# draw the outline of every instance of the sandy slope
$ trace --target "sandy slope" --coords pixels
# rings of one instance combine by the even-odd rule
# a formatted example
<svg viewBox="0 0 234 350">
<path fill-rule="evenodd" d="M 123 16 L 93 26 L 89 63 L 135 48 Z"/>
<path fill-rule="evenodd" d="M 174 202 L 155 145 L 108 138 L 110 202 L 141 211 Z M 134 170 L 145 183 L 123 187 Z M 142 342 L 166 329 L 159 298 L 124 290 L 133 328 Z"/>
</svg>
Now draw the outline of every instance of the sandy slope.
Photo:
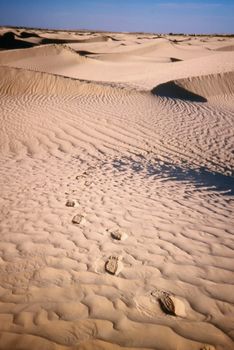
<svg viewBox="0 0 234 350">
<path fill-rule="evenodd" d="M 20 50 L 0 51 L 0 186 L 1 190 L 0 205 L 0 349 L 93 349 L 228 350 L 233 348 L 234 299 L 233 248 L 233 148 L 234 89 L 233 52 L 224 48 L 232 45 L 232 39 L 194 38 L 169 37 L 156 39 L 151 36 L 105 33 L 96 34 L 80 33 L 85 41 L 91 36 L 93 42 L 71 44 L 73 49 L 60 45 L 49 45 Z M 159 291 L 168 291 L 174 300 L 177 316 L 166 315 L 161 309 L 156 296 Z M 119 273 L 113 277 L 105 271 L 105 263 L 111 254 L 119 257 Z M 74 41 L 75 33 L 38 33 L 39 38 L 67 40 L 69 35 Z M 110 233 L 117 227 L 127 235 L 125 240 L 115 241 Z M 73 225 L 72 218 L 77 214 L 82 214 L 86 219 L 79 225 Z M 71 208 L 66 206 L 67 199 L 75 199 L 80 205 Z M 93 54 L 78 53 L 74 51 L 93 51 Z M 22 31 L 15 34 L 22 37 Z"/>
<path fill-rule="evenodd" d="M 135 87 L 148 90 L 163 82 L 180 78 L 187 78 L 193 76 L 207 75 L 234 71 L 234 51 L 216 51 L 217 45 L 213 49 L 205 47 L 203 41 L 198 45 L 189 45 L 182 42 L 176 43 L 169 38 L 156 38 L 158 39 L 144 40 L 136 44 L 133 39 L 129 40 L 117 41 L 70 44 L 57 46 L 52 44 L 21 50 L 15 50 L 0 52 L 0 64 L 21 68 L 29 69 L 67 76 L 72 78 L 96 81 L 116 82 Z M 73 49 L 69 50 L 68 45 Z"/>
</svg>

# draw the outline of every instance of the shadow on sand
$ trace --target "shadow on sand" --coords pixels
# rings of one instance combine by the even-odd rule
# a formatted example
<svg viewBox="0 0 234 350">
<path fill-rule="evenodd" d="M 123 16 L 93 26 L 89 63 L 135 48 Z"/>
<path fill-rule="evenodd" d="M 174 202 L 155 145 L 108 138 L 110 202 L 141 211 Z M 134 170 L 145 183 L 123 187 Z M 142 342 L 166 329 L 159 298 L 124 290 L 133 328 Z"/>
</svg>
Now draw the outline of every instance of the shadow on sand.
<svg viewBox="0 0 234 350">
<path fill-rule="evenodd" d="M 155 162 L 155 163 L 139 161 L 134 160 L 130 157 L 124 157 L 120 159 L 114 159 L 112 164 L 115 169 L 122 172 L 128 171 L 130 170 L 136 173 L 141 173 L 145 175 L 145 177 L 157 176 L 157 178 L 162 178 L 166 181 L 174 181 L 189 182 L 197 188 L 201 188 L 205 189 L 209 191 L 220 191 L 224 195 L 234 195 L 234 177 L 221 174 L 222 173 L 212 172 L 207 169 L 203 167 L 195 170 L 193 169 L 184 168 L 167 163 Z"/>
<path fill-rule="evenodd" d="M 0 48 L 3 49 L 7 49 L 5 50 L 12 49 L 29 48 L 35 46 L 35 44 L 34 44 L 17 39 L 17 36 L 12 32 L 8 32 L 1 36 L 0 37 Z"/>
<path fill-rule="evenodd" d="M 194 102 L 207 102 L 207 99 L 184 88 L 178 85 L 173 81 L 169 81 L 169 82 L 164 83 L 157 86 L 151 90 L 152 94 L 163 97 L 166 97 L 179 99 Z"/>
</svg>

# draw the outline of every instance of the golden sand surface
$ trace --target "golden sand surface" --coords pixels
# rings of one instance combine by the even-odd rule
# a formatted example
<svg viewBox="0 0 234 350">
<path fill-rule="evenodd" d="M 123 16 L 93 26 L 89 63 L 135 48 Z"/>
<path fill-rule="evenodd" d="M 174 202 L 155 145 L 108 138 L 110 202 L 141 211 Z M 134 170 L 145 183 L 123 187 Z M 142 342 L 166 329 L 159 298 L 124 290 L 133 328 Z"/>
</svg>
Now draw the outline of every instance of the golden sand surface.
<svg viewBox="0 0 234 350">
<path fill-rule="evenodd" d="M 69 32 L 0 28 L 0 136 L 0 350 L 154 350 L 232 350 L 234 335 L 234 245 L 233 234 L 234 220 L 233 209 L 234 181 L 233 177 L 234 111 L 234 37 L 179 36 L 121 33 Z"/>
</svg>

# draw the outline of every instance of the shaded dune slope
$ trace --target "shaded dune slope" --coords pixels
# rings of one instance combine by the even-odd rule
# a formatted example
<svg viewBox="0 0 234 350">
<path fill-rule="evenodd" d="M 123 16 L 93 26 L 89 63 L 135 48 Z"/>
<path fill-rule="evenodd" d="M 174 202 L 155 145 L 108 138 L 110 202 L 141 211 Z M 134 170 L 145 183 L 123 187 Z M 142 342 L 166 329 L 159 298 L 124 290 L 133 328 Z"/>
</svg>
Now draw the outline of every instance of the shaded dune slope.
<svg viewBox="0 0 234 350">
<path fill-rule="evenodd" d="M 20 40 L 17 35 L 13 32 L 10 31 L 5 33 L 1 36 L 0 37 L 0 48 L 8 50 L 11 49 L 15 49 L 28 48 L 34 46 L 34 44 L 26 41 Z"/>
<path fill-rule="evenodd" d="M 227 72 L 227 73 L 207 75 L 208 76 L 192 77 L 185 79 L 181 79 L 164 83 L 157 86 L 151 92 L 156 95 L 161 96 L 172 98 L 176 98 L 196 102 L 206 102 L 209 97 L 220 95 L 229 95 L 234 94 L 234 72 Z"/>
<path fill-rule="evenodd" d="M 100 35 L 89 37 L 91 38 L 80 39 L 80 36 L 75 36 L 71 37 L 67 34 L 63 39 L 57 35 L 51 37 L 48 33 L 43 35 L 39 33 L 24 31 L 17 33 L 14 31 L 8 31 L 0 35 L 0 48 L 8 50 L 15 49 L 32 47 L 38 45 L 52 44 L 85 43 L 100 43 L 108 41 L 116 41 L 118 40 L 110 36 L 104 35 Z"/>
<path fill-rule="evenodd" d="M 96 36 L 98 37 L 94 37 L 87 39 L 81 39 L 83 40 L 77 39 L 65 39 L 47 38 L 43 38 L 41 42 L 41 44 L 58 44 L 75 43 L 94 43 L 105 42 L 109 40 L 113 40 L 109 37 L 105 36 Z"/>
<path fill-rule="evenodd" d="M 226 45 L 228 46 L 224 46 L 216 49 L 216 51 L 234 51 L 234 45 Z"/>
</svg>

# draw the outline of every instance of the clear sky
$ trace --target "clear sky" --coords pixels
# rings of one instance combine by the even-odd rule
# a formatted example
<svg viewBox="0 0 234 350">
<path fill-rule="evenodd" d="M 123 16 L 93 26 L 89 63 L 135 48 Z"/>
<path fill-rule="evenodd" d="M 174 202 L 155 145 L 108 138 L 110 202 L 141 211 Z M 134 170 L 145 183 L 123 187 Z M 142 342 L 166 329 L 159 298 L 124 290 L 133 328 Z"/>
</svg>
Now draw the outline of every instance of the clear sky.
<svg viewBox="0 0 234 350">
<path fill-rule="evenodd" d="M 164 1 L 160 0 L 5 0 L 0 0 L 0 25 L 22 26 L 67 29 L 96 29 L 114 31 L 136 31 L 166 33 L 170 32 L 197 33 L 234 33 L 234 0 L 204 0 L 192 1 L 168 0 Z"/>
</svg>

